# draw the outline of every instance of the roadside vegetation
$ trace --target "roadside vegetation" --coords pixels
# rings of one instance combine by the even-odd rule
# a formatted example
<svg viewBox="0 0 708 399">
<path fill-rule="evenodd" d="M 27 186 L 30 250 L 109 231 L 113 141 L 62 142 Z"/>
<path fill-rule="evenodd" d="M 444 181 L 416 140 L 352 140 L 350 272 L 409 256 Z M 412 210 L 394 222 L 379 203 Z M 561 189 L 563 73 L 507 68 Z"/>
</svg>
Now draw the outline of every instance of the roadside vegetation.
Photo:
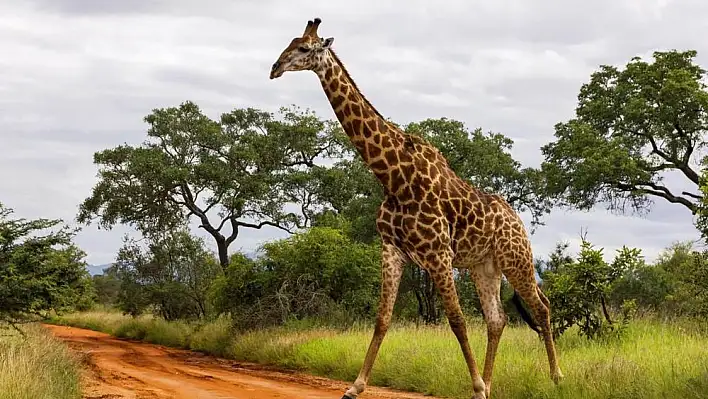
<svg viewBox="0 0 708 399">
<path fill-rule="evenodd" d="M 566 378 L 561 386 L 555 387 L 549 379 L 544 349 L 536 334 L 524 326 L 508 328 L 504 333 L 494 379 L 495 397 L 502 398 L 704 398 L 708 389 L 708 336 L 699 331 L 700 326 L 689 323 L 668 323 L 648 319 L 629 322 L 623 337 L 598 342 L 579 336 L 575 327 L 558 339 L 558 349 Z M 98 330 L 117 336 L 203 352 L 220 357 L 281 367 L 345 381 L 355 379 L 371 336 L 371 326 L 357 325 L 345 330 L 329 327 L 314 327 L 300 323 L 234 334 L 231 321 L 225 318 L 206 322 L 167 321 L 148 315 L 135 318 L 114 312 L 99 311 L 66 315 L 53 321 L 54 323 Z M 372 375 L 372 384 L 452 398 L 469 398 L 469 377 L 455 339 L 446 325 L 418 327 L 410 324 L 397 324 L 387 336 Z M 477 357 L 482 356 L 486 342 L 486 328 L 478 318 L 470 321 L 470 339 Z"/>
<path fill-rule="evenodd" d="M 0 336 L 0 399 L 77 399 L 81 397 L 79 362 L 63 343 L 52 337 L 48 332 L 38 325 L 22 326 L 24 336 L 16 331 L 0 328 L 0 333 L 7 333 Z"/>
</svg>

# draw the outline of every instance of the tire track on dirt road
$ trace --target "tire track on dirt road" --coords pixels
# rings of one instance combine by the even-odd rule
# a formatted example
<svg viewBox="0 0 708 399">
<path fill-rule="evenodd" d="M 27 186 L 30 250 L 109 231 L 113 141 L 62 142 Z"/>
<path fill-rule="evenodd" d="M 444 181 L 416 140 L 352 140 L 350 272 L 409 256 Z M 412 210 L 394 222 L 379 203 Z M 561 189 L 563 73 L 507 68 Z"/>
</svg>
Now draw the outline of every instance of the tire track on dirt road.
<svg viewBox="0 0 708 399">
<path fill-rule="evenodd" d="M 157 345 L 119 339 L 103 333 L 65 326 L 44 325 L 54 335 L 67 343 L 72 350 L 79 354 L 85 367 L 84 374 L 84 399 L 224 399 L 228 398 L 239 399 L 339 399 L 351 382 L 336 381 L 295 372 L 278 371 L 268 367 L 220 359 L 195 352 L 164 347 Z M 435 399 L 427 396 L 371 387 L 358 399 Z"/>
</svg>

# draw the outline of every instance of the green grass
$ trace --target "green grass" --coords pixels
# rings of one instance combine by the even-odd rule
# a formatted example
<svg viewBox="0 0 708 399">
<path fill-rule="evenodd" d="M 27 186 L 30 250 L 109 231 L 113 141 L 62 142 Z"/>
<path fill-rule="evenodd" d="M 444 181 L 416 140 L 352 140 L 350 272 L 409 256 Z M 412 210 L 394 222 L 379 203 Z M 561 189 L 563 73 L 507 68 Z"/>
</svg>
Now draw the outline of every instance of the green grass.
<svg viewBox="0 0 708 399">
<path fill-rule="evenodd" d="M 663 324 L 657 321 L 639 320 L 631 323 L 624 338 L 603 343 L 586 341 L 571 330 L 557 341 L 561 367 L 566 377 L 559 387 L 550 381 L 545 349 L 535 334 L 526 327 L 507 327 L 500 346 L 494 373 L 493 398 L 708 398 L 708 337 L 678 325 Z M 222 319 L 204 324 L 169 323 L 146 316 L 135 319 L 114 314 L 96 313 L 80 313 L 61 317 L 57 323 L 93 328 L 120 336 L 143 339 L 156 343 L 193 349 L 229 358 L 279 366 L 346 381 L 354 381 L 373 331 L 369 326 L 360 326 L 344 332 L 328 328 L 301 329 L 290 326 L 236 335 L 230 332 L 228 320 Z M 373 370 L 370 383 L 451 398 L 470 398 L 471 383 L 456 340 L 448 327 L 417 327 L 400 325 L 392 328 L 385 339 Z M 486 342 L 486 328 L 479 321 L 470 324 L 470 338 L 476 358 L 482 363 Z"/>
<path fill-rule="evenodd" d="M 0 399 L 77 399 L 81 397 L 79 366 L 78 361 L 69 352 L 65 345 L 52 337 L 41 326 L 29 325 L 23 328 L 28 337 L 24 338 L 17 334 L 12 335 L 12 330 L 1 329 L 0 333 L 7 334 L 0 337 Z"/>
</svg>

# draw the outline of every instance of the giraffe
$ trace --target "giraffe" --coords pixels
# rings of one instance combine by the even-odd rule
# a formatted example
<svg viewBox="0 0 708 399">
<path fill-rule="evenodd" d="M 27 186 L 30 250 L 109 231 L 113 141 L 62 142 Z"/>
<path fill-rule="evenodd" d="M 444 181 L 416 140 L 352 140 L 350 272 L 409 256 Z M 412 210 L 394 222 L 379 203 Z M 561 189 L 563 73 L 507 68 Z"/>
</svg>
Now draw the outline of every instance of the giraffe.
<svg viewBox="0 0 708 399">
<path fill-rule="evenodd" d="M 473 399 L 485 399 L 490 396 L 492 375 L 497 348 L 507 320 L 500 300 L 500 285 L 503 274 L 514 288 L 516 305 L 519 296 L 527 303 L 533 314 L 526 322 L 543 337 L 549 363 L 551 379 L 557 384 L 564 377 L 558 365 L 550 323 L 550 304 L 535 280 L 531 246 L 523 223 L 519 216 L 501 196 L 483 192 L 456 175 L 441 152 L 424 138 L 406 133 L 383 117 L 363 95 L 332 48 L 334 37 L 320 38 L 317 33 L 321 18 L 308 21 L 302 36 L 294 38 L 282 52 L 270 70 L 270 80 L 279 78 L 287 71 L 309 70 L 316 73 L 336 116 L 359 154 L 383 186 L 385 196 L 377 215 L 376 226 L 382 242 L 381 289 L 374 332 L 357 378 L 341 399 L 354 399 L 365 390 L 377 354 L 389 327 L 404 265 L 410 261 L 427 271 L 439 291 L 449 324 L 459 344 L 472 381 Z M 480 299 L 487 328 L 487 345 L 483 374 L 480 373 L 468 341 L 466 324 L 459 302 L 453 278 L 453 263 L 456 267 L 469 269 Z"/>
</svg>

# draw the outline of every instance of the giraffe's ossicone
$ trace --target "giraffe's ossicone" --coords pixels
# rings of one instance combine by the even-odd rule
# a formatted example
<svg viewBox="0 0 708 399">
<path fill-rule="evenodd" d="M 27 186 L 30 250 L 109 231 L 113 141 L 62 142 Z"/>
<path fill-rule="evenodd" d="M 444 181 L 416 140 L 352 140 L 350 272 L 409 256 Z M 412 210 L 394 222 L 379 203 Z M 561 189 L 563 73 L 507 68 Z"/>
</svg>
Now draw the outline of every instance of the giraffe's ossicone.
<svg viewBox="0 0 708 399">
<path fill-rule="evenodd" d="M 317 31 L 322 20 L 316 18 L 308 22 L 301 37 L 294 38 L 271 67 L 270 79 L 281 77 L 287 71 L 309 70 L 315 72 L 339 121 L 360 155 L 384 187 L 385 198 L 378 211 L 377 228 L 382 240 L 382 282 L 378 312 L 373 336 L 358 377 L 342 398 L 354 399 L 364 391 L 379 348 L 389 327 L 404 264 L 410 261 L 427 271 L 439 290 L 450 326 L 459 343 L 471 377 L 475 399 L 489 398 L 491 388 L 491 378 L 498 345 L 506 320 L 500 297 L 501 278 L 504 274 L 515 291 L 515 295 L 523 299 L 532 311 L 532 317 L 526 317 L 530 324 L 544 339 L 552 380 L 558 384 L 562 376 L 557 360 L 550 322 L 550 304 L 535 281 L 531 246 L 527 233 L 519 216 L 501 196 L 482 192 L 455 174 L 439 150 L 423 138 L 408 134 L 385 120 L 362 94 L 337 56 L 332 49 L 333 38 L 319 38 Z M 483 373 L 480 374 L 469 344 L 465 322 L 459 303 L 453 278 L 452 266 L 469 269 L 477 290 L 487 326 L 488 341 Z"/>
</svg>

